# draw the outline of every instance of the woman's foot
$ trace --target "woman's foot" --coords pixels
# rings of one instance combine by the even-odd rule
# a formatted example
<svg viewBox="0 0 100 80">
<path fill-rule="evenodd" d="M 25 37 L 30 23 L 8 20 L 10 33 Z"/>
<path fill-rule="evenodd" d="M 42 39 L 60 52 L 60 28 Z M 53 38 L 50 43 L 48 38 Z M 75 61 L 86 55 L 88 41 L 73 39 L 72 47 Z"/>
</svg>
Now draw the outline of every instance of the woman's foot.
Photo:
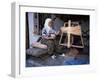
<svg viewBox="0 0 100 80">
<path fill-rule="evenodd" d="M 51 58 L 54 59 L 57 57 L 54 55 L 52 55 Z"/>
</svg>

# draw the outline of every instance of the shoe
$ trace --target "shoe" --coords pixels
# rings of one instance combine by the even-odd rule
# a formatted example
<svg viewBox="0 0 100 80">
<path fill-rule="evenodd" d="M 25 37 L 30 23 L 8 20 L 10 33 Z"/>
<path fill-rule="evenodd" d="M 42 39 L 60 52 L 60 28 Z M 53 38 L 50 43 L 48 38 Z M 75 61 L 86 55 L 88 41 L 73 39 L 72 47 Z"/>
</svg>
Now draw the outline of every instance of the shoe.
<svg viewBox="0 0 100 80">
<path fill-rule="evenodd" d="M 51 57 L 52 59 L 56 59 L 54 58 L 57 56 L 53 55 Z"/>
</svg>

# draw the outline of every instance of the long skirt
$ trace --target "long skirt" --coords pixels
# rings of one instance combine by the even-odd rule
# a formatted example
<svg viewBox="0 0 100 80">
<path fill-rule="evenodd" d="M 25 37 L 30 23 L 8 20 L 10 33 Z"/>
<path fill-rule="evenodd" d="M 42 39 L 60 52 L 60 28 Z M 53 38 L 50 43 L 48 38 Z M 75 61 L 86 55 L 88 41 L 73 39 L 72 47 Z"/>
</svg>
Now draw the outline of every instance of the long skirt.
<svg viewBox="0 0 100 80">
<path fill-rule="evenodd" d="M 53 54 L 53 53 L 55 49 L 55 40 L 53 39 L 44 39 L 44 37 L 41 41 L 41 43 L 47 45 L 48 49 L 47 47 L 48 51 L 48 54 Z"/>
</svg>

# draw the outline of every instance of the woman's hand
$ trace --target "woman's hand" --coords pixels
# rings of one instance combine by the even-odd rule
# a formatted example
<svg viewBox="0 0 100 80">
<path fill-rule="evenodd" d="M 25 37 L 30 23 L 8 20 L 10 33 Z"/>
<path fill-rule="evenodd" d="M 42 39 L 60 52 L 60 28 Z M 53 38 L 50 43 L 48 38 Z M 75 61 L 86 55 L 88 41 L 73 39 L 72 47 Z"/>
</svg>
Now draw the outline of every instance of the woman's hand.
<svg viewBox="0 0 100 80">
<path fill-rule="evenodd" d="M 56 35 L 51 35 L 50 37 L 48 36 L 41 36 L 45 39 L 55 39 Z"/>
<path fill-rule="evenodd" d="M 58 35 L 62 32 L 60 30 L 56 32 L 56 35 Z"/>
</svg>

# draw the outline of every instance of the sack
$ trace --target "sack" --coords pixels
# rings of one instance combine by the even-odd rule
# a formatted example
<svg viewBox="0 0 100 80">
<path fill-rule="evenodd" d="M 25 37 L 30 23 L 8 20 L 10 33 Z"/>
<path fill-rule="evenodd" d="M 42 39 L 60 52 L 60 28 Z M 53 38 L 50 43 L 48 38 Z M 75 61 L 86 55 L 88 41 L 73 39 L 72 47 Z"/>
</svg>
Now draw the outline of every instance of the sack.
<svg viewBox="0 0 100 80">
<path fill-rule="evenodd" d="M 40 57 L 42 55 L 47 54 L 48 50 L 47 49 L 35 48 L 30 48 L 26 50 L 26 54 L 29 55 L 35 56 L 36 57 Z"/>
</svg>

